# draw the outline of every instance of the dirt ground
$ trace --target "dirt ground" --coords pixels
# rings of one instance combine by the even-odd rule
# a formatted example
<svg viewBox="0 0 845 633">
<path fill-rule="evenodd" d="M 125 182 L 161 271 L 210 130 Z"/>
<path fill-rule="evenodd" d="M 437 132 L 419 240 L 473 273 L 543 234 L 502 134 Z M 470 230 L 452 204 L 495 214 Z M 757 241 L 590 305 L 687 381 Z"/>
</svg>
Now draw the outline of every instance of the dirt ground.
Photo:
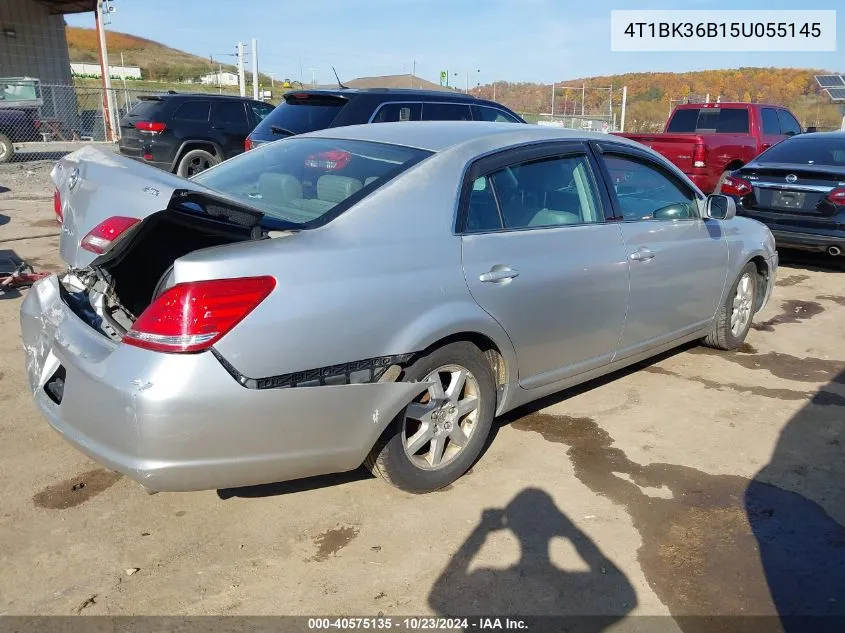
<svg viewBox="0 0 845 633">
<path fill-rule="evenodd" d="M 845 273 L 825 259 L 784 257 L 774 298 L 739 351 L 726 354 L 691 345 L 649 363 L 559 395 L 500 420 L 489 450 L 466 477 L 442 492 L 416 497 L 393 489 L 362 471 L 245 489 L 149 495 L 131 481 L 103 470 L 59 438 L 38 414 L 26 386 L 18 320 L 21 296 L 0 296 L 0 570 L 0 614 L 491 614 L 604 614 L 612 620 L 635 614 L 676 615 L 676 626 L 689 633 L 701 623 L 682 615 L 845 614 L 845 450 Z M 13 253 L 44 269 L 57 269 L 58 228 L 53 221 L 47 163 L 21 163 L 0 170 L 0 258 Z"/>
</svg>

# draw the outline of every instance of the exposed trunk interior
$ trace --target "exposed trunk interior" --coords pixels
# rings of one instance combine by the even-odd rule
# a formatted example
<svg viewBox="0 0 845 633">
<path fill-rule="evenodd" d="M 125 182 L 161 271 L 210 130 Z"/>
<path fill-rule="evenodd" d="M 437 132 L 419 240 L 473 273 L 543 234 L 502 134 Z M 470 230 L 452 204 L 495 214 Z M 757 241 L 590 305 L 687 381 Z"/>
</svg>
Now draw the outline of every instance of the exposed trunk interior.
<svg viewBox="0 0 845 633">
<path fill-rule="evenodd" d="M 165 210 L 147 218 L 133 233 L 106 255 L 94 262 L 94 266 L 109 278 L 111 288 L 120 304 L 134 320 L 152 301 L 159 282 L 176 259 L 196 250 L 259 238 L 253 227 L 238 225 L 190 212 L 175 210 Z"/>
</svg>

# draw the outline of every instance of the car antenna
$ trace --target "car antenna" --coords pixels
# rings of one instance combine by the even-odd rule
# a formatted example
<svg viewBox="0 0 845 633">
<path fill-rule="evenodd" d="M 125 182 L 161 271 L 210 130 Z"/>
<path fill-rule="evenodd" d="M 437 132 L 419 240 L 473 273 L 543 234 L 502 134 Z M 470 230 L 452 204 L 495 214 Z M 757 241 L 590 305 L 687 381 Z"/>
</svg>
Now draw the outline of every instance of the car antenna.
<svg viewBox="0 0 845 633">
<path fill-rule="evenodd" d="M 332 65 L 333 74 L 334 72 L 339 88 L 344 89 L 349 89 L 349 87 L 343 84 L 342 84 L 334 67 Z"/>
</svg>

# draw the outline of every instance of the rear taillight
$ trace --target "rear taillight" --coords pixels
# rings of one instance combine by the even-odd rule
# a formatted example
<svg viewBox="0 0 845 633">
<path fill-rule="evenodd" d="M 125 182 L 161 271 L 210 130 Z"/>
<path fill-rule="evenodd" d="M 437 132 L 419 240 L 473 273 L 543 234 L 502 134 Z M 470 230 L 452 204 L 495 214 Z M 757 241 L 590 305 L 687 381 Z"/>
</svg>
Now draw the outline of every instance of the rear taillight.
<svg viewBox="0 0 845 633">
<path fill-rule="evenodd" d="M 263 276 L 180 283 L 170 288 L 160 295 L 138 318 L 122 340 L 129 345 L 162 352 L 198 352 L 208 349 L 260 304 L 273 290 L 276 282 L 273 277 Z"/>
<path fill-rule="evenodd" d="M 826 195 L 826 200 L 830 202 L 836 206 L 845 206 L 845 187 L 838 187 L 829 192 L 827 196 Z"/>
<path fill-rule="evenodd" d="M 159 122 L 144 121 L 140 121 L 135 123 L 135 129 L 142 131 L 156 133 L 162 133 L 166 128 L 166 124 Z"/>
<path fill-rule="evenodd" d="M 128 230 L 139 222 L 139 219 L 119 216 L 115 216 L 108 219 L 99 224 L 84 237 L 81 242 L 81 248 L 99 255 L 104 253 L 112 247 Z"/>
<path fill-rule="evenodd" d="M 341 150 L 332 150 L 311 155 L 306 158 L 305 165 L 307 167 L 331 171 L 338 171 L 344 169 L 352 158 L 349 152 Z"/>
<path fill-rule="evenodd" d="M 59 191 L 55 188 L 53 196 L 54 211 L 59 224 L 63 224 L 63 216 L 62 203 Z"/>
<path fill-rule="evenodd" d="M 706 147 L 703 143 L 698 143 L 694 145 L 693 154 L 693 166 L 699 168 L 706 166 Z"/>
<path fill-rule="evenodd" d="M 741 197 L 749 194 L 754 190 L 750 182 L 734 176 L 728 176 L 722 183 L 720 189 L 720 193 L 723 194 Z"/>
<path fill-rule="evenodd" d="M 251 150 L 254 146 L 251 138 L 249 136 L 245 138 L 244 145 L 244 150 L 247 151 Z"/>
</svg>

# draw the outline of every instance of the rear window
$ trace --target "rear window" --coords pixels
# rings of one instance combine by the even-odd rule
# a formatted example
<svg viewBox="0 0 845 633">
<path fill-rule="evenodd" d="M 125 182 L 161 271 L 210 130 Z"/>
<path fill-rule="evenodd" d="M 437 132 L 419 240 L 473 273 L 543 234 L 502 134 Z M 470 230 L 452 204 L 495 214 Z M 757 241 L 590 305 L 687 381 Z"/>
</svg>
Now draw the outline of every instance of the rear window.
<svg viewBox="0 0 845 633">
<path fill-rule="evenodd" d="M 196 176 L 195 181 L 247 204 L 275 219 L 309 228 L 326 222 L 397 175 L 428 156 L 430 152 L 408 147 L 352 140 L 312 138 L 291 138 L 281 142 L 267 144 L 223 163 Z"/>
<path fill-rule="evenodd" d="M 327 95 L 315 95 L 306 93 L 301 95 L 286 95 L 285 100 L 260 122 L 252 135 L 262 138 L 282 138 L 287 135 L 307 133 L 329 127 L 342 108 L 348 103 L 347 99 Z M 271 129 L 275 126 L 276 130 Z"/>
<path fill-rule="evenodd" d="M 130 109 L 127 116 L 131 118 L 143 119 L 151 117 L 161 106 L 162 102 L 158 100 L 140 100 Z"/>
<path fill-rule="evenodd" d="M 814 135 L 809 135 L 786 140 L 777 144 L 759 156 L 754 162 L 759 164 L 782 163 L 834 166 L 841 167 L 845 166 L 845 135 L 827 138 Z"/>
<path fill-rule="evenodd" d="M 705 133 L 709 132 L 722 133 L 747 134 L 749 130 L 749 119 L 748 110 L 743 108 L 691 108 L 676 110 L 670 122 L 666 132 L 673 133 L 694 133 L 698 132 Z"/>
</svg>

